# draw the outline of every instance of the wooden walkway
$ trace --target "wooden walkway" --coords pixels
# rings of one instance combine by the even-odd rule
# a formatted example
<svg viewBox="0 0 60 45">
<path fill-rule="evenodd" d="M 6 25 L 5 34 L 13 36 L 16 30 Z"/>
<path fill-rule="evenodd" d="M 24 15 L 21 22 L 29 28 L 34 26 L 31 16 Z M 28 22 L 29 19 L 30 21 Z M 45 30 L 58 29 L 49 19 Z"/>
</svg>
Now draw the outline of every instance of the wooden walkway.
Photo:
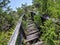
<svg viewBox="0 0 60 45">
<path fill-rule="evenodd" d="M 26 45 L 42 45 L 42 41 L 39 40 L 39 37 L 40 33 L 36 26 L 32 20 L 28 20 L 28 23 L 26 28 L 27 30 L 27 34 L 25 35 L 26 39 L 25 38 L 26 42 Z M 14 31 L 8 43 L 8 45 L 16 45 L 16 42 L 18 35 L 20 27 L 21 27 L 22 19 L 24 15 L 22 15 L 18 22 Z M 21 45 L 21 44 L 22 43 L 18 44 Z M 22 39 L 21 38 L 21 40 L 22 40 Z"/>
<path fill-rule="evenodd" d="M 26 29 L 27 27 L 27 31 L 28 33 L 26 35 L 26 45 L 42 45 L 42 41 L 39 40 L 39 36 L 40 32 L 39 31 L 34 23 L 35 22 L 33 22 L 30 20 L 29 19 Z"/>
<path fill-rule="evenodd" d="M 27 30 L 27 34 L 25 35 L 26 37 L 25 42 L 26 40 L 26 45 L 43 45 L 43 43 L 40 39 L 39 41 L 39 37 L 40 33 L 36 26 L 32 20 L 28 20 L 28 23 L 26 28 Z M 24 15 L 22 15 L 18 22 L 14 31 L 8 43 L 8 45 L 15 45 L 16 44 L 17 36 L 18 38 L 18 33 L 20 29 L 22 21 L 22 19 Z M 52 20 L 51 18 L 47 16 L 43 16 L 41 15 L 42 18 L 47 20 L 51 20 L 50 19 L 55 23 L 59 22 L 58 23 L 60 24 L 60 20 L 56 20 L 53 18 Z M 21 45 L 21 44 L 22 43 L 18 44 Z M 21 32 L 22 32 L 22 31 L 21 30 Z M 21 35 L 20 34 L 20 36 L 21 36 Z"/>
</svg>

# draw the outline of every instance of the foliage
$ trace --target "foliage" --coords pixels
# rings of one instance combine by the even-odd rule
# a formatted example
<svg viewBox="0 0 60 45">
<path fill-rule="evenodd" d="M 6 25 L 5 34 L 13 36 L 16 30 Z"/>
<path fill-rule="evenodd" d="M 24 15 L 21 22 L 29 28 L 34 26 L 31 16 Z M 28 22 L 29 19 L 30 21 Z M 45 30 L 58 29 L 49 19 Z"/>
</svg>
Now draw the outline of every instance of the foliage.
<svg viewBox="0 0 60 45">
<path fill-rule="evenodd" d="M 8 0 L 0 0 L 0 7 L 4 7 L 9 3 L 11 2 Z"/>
<path fill-rule="evenodd" d="M 7 43 L 13 31 L 13 29 L 12 29 L 16 23 L 19 18 L 20 18 L 21 14 L 25 13 L 23 14 L 25 14 L 25 18 L 23 18 L 23 23 L 22 21 L 23 25 L 23 28 L 26 29 L 26 25 L 28 21 L 25 20 L 27 19 L 31 19 L 31 16 L 29 11 L 33 11 L 33 10 L 38 12 L 40 13 L 37 15 L 34 15 L 34 21 L 37 26 L 42 33 L 42 35 L 40 37 L 44 42 L 45 45 L 59 45 L 60 41 L 59 38 L 60 40 L 60 25 L 56 24 L 58 23 L 53 23 L 52 19 L 51 21 L 52 18 L 59 20 L 60 20 L 60 0 L 33 0 L 33 4 L 28 6 L 26 5 L 28 4 L 22 4 L 22 5 L 21 9 L 19 6 L 16 10 L 18 11 L 13 11 L 12 8 L 9 7 L 8 4 L 10 1 L 8 0 L 1 0 L 0 3 L 0 45 L 7 45 Z M 38 15 L 41 14 L 43 15 L 44 14 L 48 14 L 49 15 L 51 19 L 48 20 L 45 20 L 43 23 L 41 17 L 42 16 Z M 6 7 L 8 8 L 4 11 L 3 8 Z M 34 10 L 34 9 L 35 9 L 36 10 Z M 25 30 L 25 32 L 26 32 L 26 31 Z M 2 40 L 2 41 L 1 42 L 1 40 Z"/>
<path fill-rule="evenodd" d="M 44 42 L 45 41 L 46 44 L 44 45 L 59 45 L 59 43 L 57 42 L 60 42 L 60 41 L 58 41 L 59 39 L 60 36 L 59 35 L 60 25 L 53 23 L 51 19 L 45 21 L 44 20 L 43 25 L 40 25 L 41 29 L 42 33 L 43 31 L 41 38 Z M 49 18 L 54 18 L 58 20 L 60 19 L 60 7 L 59 9 L 60 5 L 59 0 L 33 0 L 33 4 L 35 7 L 36 8 L 37 8 L 37 12 L 40 12 L 40 14 L 47 14 L 51 17 Z M 36 6 L 36 5 L 38 5 L 38 9 Z M 38 16 L 37 18 L 39 19 Z M 39 21 L 35 21 L 37 22 Z M 39 7 L 39 5 L 40 5 L 40 6 Z M 35 18 L 35 20 L 36 20 L 36 19 Z M 37 24 L 38 24 L 39 23 L 37 23 Z"/>
<path fill-rule="evenodd" d="M 9 29 L 11 31 L 0 31 L 0 45 L 7 45 L 7 43 L 9 40 L 13 32 L 13 28 Z"/>
<path fill-rule="evenodd" d="M 7 12 L 1 12 L 4 10 L 1 10 L 0 17 L 0 32 L 2 30 L 6 30 L 10 28 L 11 28 L 12 25 L 13 27 L 15 20 L 11 15 L 7 14 Z"/>
<path fill-rule="evenodd" d="M 21 15 L 22 13 L 23 15 L 23 9 L 19 8 L 17 8 L 17 13 L 20 17 Z"/>
<path fill-rule="evenodd" d="M 42 30 L 41 31 L 43 32 L 42 37 L 42 39 L 48 43 L 48 45 L 54 45 L 57 44 L 53 42 L 55 41 L 59 41 L 57 40 L 58 34 L 56 33 L 56 29 L 58 31 L 56 24 L 55 24 L 50 20 L 46 20 L 48 21 L 44 22 L 44 26 L 41 26 Z M 58 27 L 59 27 L 59 26 L 58 25 Z"/>
<path fill-rule="evenodd" d="M 7 45 L 8 42 L 13 32 L 13 30 L 15 26 L 16 22 L 18 19 L 16 16 L 17 15 L 15 11 L 12 11 L 10 7 L 9 8 L 8 6 L 9 0 L 0 0 L 0 45 Z M 3 7 L 8 7 L 6 10 L 2 10 L 5 8 Z"/>
<path fill-rule="evenodd" d="M 41 19 L 40 15 L 35 15 L 34 18 L 34 22 L 36 23 L 37 27 L 41 27 L 39 26 L 42 25 Z"/>
</svg>

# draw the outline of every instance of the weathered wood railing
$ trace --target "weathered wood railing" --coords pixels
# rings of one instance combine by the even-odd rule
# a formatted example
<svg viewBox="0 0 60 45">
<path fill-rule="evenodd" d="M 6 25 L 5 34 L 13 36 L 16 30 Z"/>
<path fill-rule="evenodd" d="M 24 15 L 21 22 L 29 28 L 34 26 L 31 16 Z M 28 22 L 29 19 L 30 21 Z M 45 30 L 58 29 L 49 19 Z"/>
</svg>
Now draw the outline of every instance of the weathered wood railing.
<svg viewBox="0 0 60 45">
<path fill-rule="evenodd" d="M 22 22 L 22 17 L 23 19 L 24 14 L 20 17 L 19 21 L 18 21 L 14 31 L 8 43 L 8 45 L 15 45 L 18 35 L 20 27 Z"/>
</svg>

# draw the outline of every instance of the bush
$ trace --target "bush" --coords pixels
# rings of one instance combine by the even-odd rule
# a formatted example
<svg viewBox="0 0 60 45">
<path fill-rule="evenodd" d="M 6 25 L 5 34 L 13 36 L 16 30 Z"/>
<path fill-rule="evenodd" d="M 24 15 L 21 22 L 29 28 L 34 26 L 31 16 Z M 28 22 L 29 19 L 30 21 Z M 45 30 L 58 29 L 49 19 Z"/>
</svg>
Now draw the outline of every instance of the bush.
<svg viewBox="0 0 60 45">
<path fill-rule="evenodd" d="M 41 26 L 39 25 L 42 25 L 41 19 L 40 15 L 35 15 L 34 17 L 34 21 L 38 28 L 39 27 Z"/>
<path fill-rule="evenodd" d="M 57 27 L 59 26 L 55 26 L 57 25 L 50 20 L 48 20 L 44 22 L 44 26 L 41 26 L 42 30 L 41 30 L 43 33 L 41 37 L 44 42 L 45 40 L 46 45 L 56 45 L 57 42 L 54 41 L 58 41 L 57 37 L 59 36 L 56 34 L 56 30 L 58 30 Z"/>
</svg>

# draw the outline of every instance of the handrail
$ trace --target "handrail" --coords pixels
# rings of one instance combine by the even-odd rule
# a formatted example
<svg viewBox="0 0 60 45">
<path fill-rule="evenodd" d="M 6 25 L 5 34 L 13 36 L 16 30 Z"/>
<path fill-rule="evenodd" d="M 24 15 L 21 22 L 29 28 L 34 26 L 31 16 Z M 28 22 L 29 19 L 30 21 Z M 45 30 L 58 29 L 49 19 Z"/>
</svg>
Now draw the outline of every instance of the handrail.
<svg viewBox="0 0 60 45">
<path fill-rule="evenodd" d="M 14 31 L 8 43 L 8 45 L 15 45 L 18 35 L 20 27 L 22 22 L 22 17 L 23 19 L 24 14 L 20 17 L 19 21 L 18 21 Z"/>
</svg>

